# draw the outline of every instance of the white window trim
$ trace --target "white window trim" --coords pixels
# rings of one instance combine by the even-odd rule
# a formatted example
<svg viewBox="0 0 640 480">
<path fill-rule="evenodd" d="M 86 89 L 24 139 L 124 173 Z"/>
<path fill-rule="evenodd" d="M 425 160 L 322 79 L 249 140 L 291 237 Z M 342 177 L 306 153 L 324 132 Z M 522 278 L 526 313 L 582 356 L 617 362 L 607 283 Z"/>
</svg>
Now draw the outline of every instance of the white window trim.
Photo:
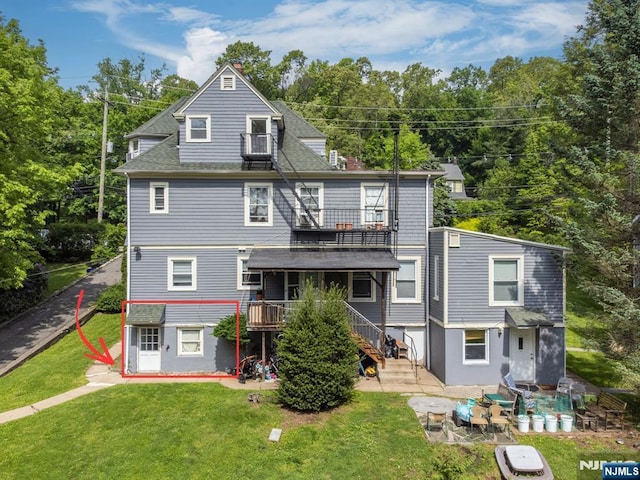
<svg viewBox="0 0 640 480">
<path fill-rule="evenodd" d="M 324 208 L 324 184 L 321 182 L 314 183 L 296 183 L 296 192 L 299 198 L 301 195 L 301 188 L 318 188 L 318 207 L 319 211 L 317 221 L 320 226 L 323 226 Z M 305 212 L 297 198 L 295 200 L 295 209 L 297 213 L 296 224 L 298 227 L 300 224 L 300 216 Z M 308 205 L 306 206 L 311 210 L 315 207 Z"/>
<path fill-rule="evenodd" d="M 462 330 L 462 363 L 465 365 L 486 365 L 490 363 L 489 344 L 489 329 L 475 328 L 470 328 Z M 485 340 L 485 358 L 476 360 L 466 360 L 466 345 L 465 334 L 466 330 L 484 330 Z"/>
<path fill-rule="evenodd" d="M 222 75 L 220 81 L 220 89 L 224 91 L 232 91 L 236 89 L 236 76 L 234 75 Z M 227 88 L 227 82 L 230 80 L 231 85 Z"/>
<path fill-rule="evenodd" d="M 524 306 L 524 255 L 497 254 L 495 255 L 489 255 L 489 306 Z M 518 300 L 514 302 L 510 301 L 498 301 L 494 299 L 494 260 L 513 260 L 517 262 Z"/>
<path fill-rule="evenodd" d="M 384 216 L 383 220 L 383 224 L 387 226 L 389 225 L 388 212 L 389 208 L 388 187 L 387 183 L 376 183 L 361 183 L 361 193 L 360 197 L 361 203 L 361 225 L 365 226 L 369 225 L 373 225 L 377 222 L 366 222 L 366 188 L 383 188 L 383 198 L 384 204 L 382 207 Z"/>
<path fill-rule="evenodd" d="M 272 154 L 271 129 L 271 116 L 262 114 L 247 114 L 246 119 L 246 130 L 247 138 L 250 144 L 252 138 L 251 136 L 253 133 L 251 129 L 251 122 L 255 119 L 266 120 L 266 131 L 265 135 L 267 136 L 267 154 Z M 249 152 L 253 151 L 249 143 L 247 146 L 247 151 Z"/>
<path fill-rule="evenodd" d="M 244 225 L 252 227 L 268 227 L 273 226 L 273 187 L 272 183 L 257 183 L 249 182 L 244 184 Z M 267 222 L 250 222 L 250 200 L 249 189 L 255 187 L 268 187 L 269 191 L 268 220 Z"/>
<path fill-rule="evenodd" d="M 150 214 L 169 214 L 169 186 L 168 182 L 150 182 Z M 160 187 L 164 189 L 164 209 L 160 210 L 155 209 L 155 190 Z"/>
<path fill-rule="evenodd" d="M 197 257 L 168 257 L 167 280 L 167 285 L 168 291 L 197 291 Z M 192 267 L 192 286 L 173 286 L 173 278 L 174 274 L 173 267 L 175 261 L 191 261 Z"/>
<path fill-rule="evenodd" d="M 129 158 L 133 158 L 137 157 L 140 153 L 140 143 L 141 143 L 139 138 L 135 138 L 129 140 L 128 148 Z M 137 143 L 137 148 L 135 148 L 135 147 Z"/>
<path fill-rule="evenodd" d="M 186 141 L 193 143 L 202 143 L 211 141 L 211 119 L 210 115 L 202 114 L 204 115 L 187 115 L 185 119 L 186 135 Z M 198 138 L 195 139 L 191 137 L 191 125 L 190 121 L 193 119 L 206 119 L 206 137 L 202 139 Z"/>
<path fill-rule="evenodd" d="M 371 296 L 366 298 L 362 297 L 353 297 L 353 272 L 348 272 L 348 301 L 355 303 L 369 303 L 376 302 L 376 285 L 373 279 L 375 278 L 376 272 L 370 271 L 372 272 L 366 272 L 372 277 L 369 279 L 371 286 Z"/>
<path fill-rule="evenodd" d="M 421 287 L 422 275 L 422 258 L 419 256 L 397 256 L 398 261 L 415 261 L 416 285 L 416 297 L 412 298 L 397 298 L 397 272 L 393 272 L 392 299 L 392 303 L 417 304 L 422 303 L 421 299 L 422 285 Z"/>
<path fill-rule="evenodd" d="M 260 285 L 243 285 L 243 262 L 248 260 L 250 255 L 248 254 L 240 254 L 237 258 L 237 290 L 259 290 L 263 289 L 263 271 L 256 272 L 260 275 Z"/>
<path fill-rule="evenodd" d="M 440 256 L 436 255 L 434 257 L 433 284 L 433 299 L 439 302 L 440 298 Z"/>
<path fill-rule="evenodd" d="M 177 329 L 178 356 L 187 356 L 191 357 L 196 356 L 204 356 L 203 327 L 191 327 L 185 326 Z M 200 347 L 199 351 L 195 352 L 185 352 L 183 349 L 183 340 L 182 335 L 184 330 L 194 330 L 199 332 L 199 338 L 198 340 Z"/>
</svg>

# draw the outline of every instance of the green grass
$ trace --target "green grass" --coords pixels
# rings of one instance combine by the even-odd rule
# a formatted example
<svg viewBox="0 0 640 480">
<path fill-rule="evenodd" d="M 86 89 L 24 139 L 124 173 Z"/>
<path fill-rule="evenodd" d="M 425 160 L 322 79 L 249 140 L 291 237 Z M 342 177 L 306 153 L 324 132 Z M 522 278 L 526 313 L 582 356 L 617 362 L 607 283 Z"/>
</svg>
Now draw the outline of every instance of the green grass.
<svg viewBox="0 0 640 480">
<path fill-rule="evenodd" d="M 17 369 L 0 378 L 0 411 L 4 411 L 27 405 L 64 392 L 82 385 L 86 384 L 85 374 L 92 361 L 83 355 L 90 352 L 80 338 L 78 332 L 74 330 L 44 352 L 29 360 Z M 99 347 L 98 338 L 103 337 L 108 347 L 114 344 L 120 339 L 120 314 L 107 315 L 103 314 L 97 314 L 81 328 L 87 338 L 94 346 Z"/>
<path fill-rule="evenodd" d="M 247 401 L 247 391 L 229 389 L 213 383 L 199 384 L 136 384 L 118 385 L 43 411 L 36 415 L 0 426 L 0 469 L 3 479 L 127 479 L 150 478 L 177 479 L 395 479 L 498 479 L 498 471 L 493 452 L 495 445 L 454 446 L 428 443 L 414 412 L 407 404 L 407 397 L 397 394 L 357 392 L 353 402 L 329 413 L 300 415 L 287 412 L 270 400 L 267 392 L 263 402 L 254 404 Z M 576 479 L 577 450 L 573 440 L 540 435 L 521 437 L 521 443 L 533 444 L 543 452 L 558 479 Z M 280 443 L 270 442 L 268 438 L 272 428 L 283 428 Z"/>
<path fill-rule="evenodd" d="M 86 275 L 88 266 L 90 262 L 84 263 L 51 263 L 47 265 L 48 275 L 48 286 L 46 294 L 48 296 L 52 295 L 53 293 L 70 284 L 76 280 Z"/>
</svg>

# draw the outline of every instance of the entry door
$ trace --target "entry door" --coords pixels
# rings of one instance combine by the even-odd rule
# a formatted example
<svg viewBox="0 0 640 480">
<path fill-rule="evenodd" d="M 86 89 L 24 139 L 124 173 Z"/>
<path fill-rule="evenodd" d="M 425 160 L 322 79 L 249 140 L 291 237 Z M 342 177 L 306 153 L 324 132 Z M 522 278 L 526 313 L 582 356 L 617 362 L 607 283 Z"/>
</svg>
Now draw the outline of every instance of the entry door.
<svg viewBox="0 0 640 480">
<path fill-rule="evenodd" d="M 138 370 L 142 372 L 156 372 L 160 371 L 160 329 L 157 327 L 139 327 Z"/>
<path fill-rule="evenodd" d="M 535 329 L 522 329 L 510 328 L 510 372 L 515 380 L 529 381 L 533 382 L 535 379 Z"/>
</svg>

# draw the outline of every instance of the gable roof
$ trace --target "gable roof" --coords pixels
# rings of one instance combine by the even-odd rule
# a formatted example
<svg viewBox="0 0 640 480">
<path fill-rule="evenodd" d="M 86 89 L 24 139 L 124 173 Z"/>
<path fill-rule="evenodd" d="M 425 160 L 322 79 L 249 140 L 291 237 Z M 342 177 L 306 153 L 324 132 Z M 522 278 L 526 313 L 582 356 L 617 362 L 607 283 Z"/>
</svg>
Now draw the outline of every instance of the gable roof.
<svg viewBox="0 0 640 480">
<path fill-rule="evenodd" d="M 436 227 L 430 229 L 430 232 L 457 232 L 461 234 L 498 241 L 547 249 L 560 251 L 566 253 L 571 253 L 572 249 L 566 247 L 550 244 L 519 239 L 481 232 L 460 229 L 452 227 Z"/>
<path fill-rule="evenodd" d="M 124 136 L 125 139 L 144 136 L 165 137 L 174 133 L 178 130 L 179 126 L 173 114 L 185 104 L 189 97 L 183 97 L 158 114 L 153 117 L 130 133 Z"/>
<path fill-rule="evenodd" d="M 464 176 L 461 171 L 460 167 L 456 164 L 450 163 L 440 163 L 441 169 L 445 171 L 445 178 L 449 180 L 457 180 L 464 181 Z"/>
<path fill-rule="evenodd" d="M 318 129 L 292 110 L 282 101 L 273 101 L 272 104 L 280 111 L 284 118 L 285 128 L 294 134 L 298 138 L 306 138 L 308 139 L 313 138 L 326 139 L 327 136 Z"/>
</svg>

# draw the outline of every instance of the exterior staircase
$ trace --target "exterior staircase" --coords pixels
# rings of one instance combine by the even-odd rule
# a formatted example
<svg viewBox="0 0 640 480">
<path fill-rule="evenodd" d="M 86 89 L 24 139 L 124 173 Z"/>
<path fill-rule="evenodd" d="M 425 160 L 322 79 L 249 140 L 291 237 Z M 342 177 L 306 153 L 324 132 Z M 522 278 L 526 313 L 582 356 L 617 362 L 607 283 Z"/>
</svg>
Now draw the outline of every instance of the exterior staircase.
<svg viewBox="0 0 640 480">
<path fill-rule="evenodd" d="M 378 379 L 381 384 L 417 384 L 417 373 L 415 368 L 409 359 L 405 358 L 387 358 L 385 360 L 385 364 L 384 368 L 378 368 Z"/>
</svg>

